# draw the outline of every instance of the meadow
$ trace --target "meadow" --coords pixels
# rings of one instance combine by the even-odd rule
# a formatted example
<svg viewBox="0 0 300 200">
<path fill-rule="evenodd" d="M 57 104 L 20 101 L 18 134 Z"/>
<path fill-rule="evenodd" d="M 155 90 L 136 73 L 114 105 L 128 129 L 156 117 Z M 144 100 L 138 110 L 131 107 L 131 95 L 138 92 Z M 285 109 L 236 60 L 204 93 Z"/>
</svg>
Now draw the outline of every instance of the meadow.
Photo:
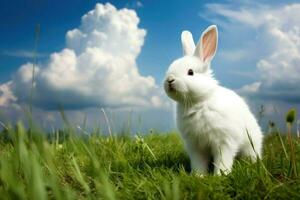
<svg viewBox="0 0 300 200">
<path fill-rule="evenodd" d="M 48 133 L 36 128 L 25 130 L 21 123 L 13 127 L 9 126 L 1 133 L 0 146 L 0 199 L 110 199 L 243 199 L 300 199 L 300 179 L 299 175 L 300 163 L 300 141 L 297 137 L 292 138 L 294 156 L 291 152 L 291 147 L 287 137 L 277 132 L 266 135 L 264 142 L 264 151 L 262 160 L 252 163 L 245 158 L 240 158 L 235 161 L 232 172 L 228 175 L 216 176 L 209 175 L 200 177 L 190 169 L 190 161 L 184 150 L 180 137 L 176 132 L 164 133 L 153 132 L 142 135 L 120 134 L 116 136 L 105 136 L 98 130 L 91 131 L 90 135 L 79 133 L 70 127 Z"/>
</svg>

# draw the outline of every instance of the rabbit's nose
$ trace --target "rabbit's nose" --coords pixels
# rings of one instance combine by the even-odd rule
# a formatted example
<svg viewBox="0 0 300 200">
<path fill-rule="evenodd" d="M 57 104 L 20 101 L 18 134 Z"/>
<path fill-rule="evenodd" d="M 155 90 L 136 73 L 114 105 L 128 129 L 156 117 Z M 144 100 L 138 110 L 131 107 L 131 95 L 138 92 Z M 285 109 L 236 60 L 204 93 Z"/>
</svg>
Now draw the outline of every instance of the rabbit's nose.
<svg viewBox="0 0 300 200">
<path fill-rule="evenodd" d="M 167 80 L 169 84 L 175 81 L 175 78 L 173 76 L 169 76 L 167 79 Z"/>
<path fill-rule="evenodd" d="M 171 83 L 175 81 L 175 79 L 168 79 L 168 83 Z"/>
</svg>

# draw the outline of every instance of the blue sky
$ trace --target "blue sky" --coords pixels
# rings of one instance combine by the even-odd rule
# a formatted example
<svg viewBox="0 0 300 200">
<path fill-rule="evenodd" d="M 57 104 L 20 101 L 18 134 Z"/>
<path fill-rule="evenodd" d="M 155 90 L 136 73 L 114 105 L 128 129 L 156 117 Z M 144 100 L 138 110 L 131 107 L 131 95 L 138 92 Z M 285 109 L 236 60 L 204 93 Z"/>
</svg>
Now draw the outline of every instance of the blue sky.
<svg viewBox="0 0 300 200">
<path fill-rule="evenodd" d="M 84 96 L 81 92 L 86 87 L 97 88 L 97 81 L 87 83 L 82 81 L 74 83 L 83 83 L 82 88 L 77 89 L 71 88 L 66 81 L 61 89 L 54 85 L 50 86 L 53 77 L 48 70 L 43 70 L 58 62 L 51 55 L 58 52 L 59 58 L 73 58 L 78 61 L 80 53 L 84 54 L 85 50 L 64 51 L 64 49 L 72 49 L 76 39 L 66 35 L 68 31 L 78 28 L 82 32 L 87 31 L 81 28 L 86 23 L 81 21 L 81 17 L 95 8 L 96 2 L 105 5 L 106 1 L 85 1 L 81 0 L 63 1 L 32 1 L 1 1 L 0 6 L 1 31 L 0 44 L 0 84 L 8 94 L 1 96 L 4 92 L 0 90 L 0 107 L 7 115 L 17 119 L 20 112 L 15 110 L 16 106 L 24 105 L 26 97 L 25 75 L 30 67 L 30 64 L 20 71 L 22 65 L 33 62 L 32 54 L 35 40 L 35 27 L 38 23 L 41 28 L 38 50 L 38 68 L 42 71 L 37 80 L 37 91 L 35 103 L 37 115 L 53 119 L 56 114 L 52 106 L 60 102 L 69 102 L 70 108 L 66 108 L 81 118 L 82 113 L 93 113 L 93 106 L 98 105 L 112 110 L 121 109 L 124 113 L 128 112 L 129 107 L 147 107 L 146 111 L 137 108 L 137 115 L 141 114 L 145 119 L 145 127 L 157 126 L 163 129 L 169 129 L 174 127 L 172 109 L 162 92 L 160 87 L 166 70 L 171 62 L 182 55 L 180 40 L 181 31 L 186 29 L 192 32 L 196 42 L 206 27 L 215 23 L 219 29 L 219 49 L 213 61 L 213 69 L 217 78 L 221 84 L 238 92 L 248 100 L 252 110 L 257 111 L 261 104 L 265 105 L 267 115 L 272 119 L 281 117 L 274 117 L 274 107 L 282 113 L 290 107 L 299 107 L 300 99 L 299 79 L 297 74 L 300 70 L 298 65 L 300 50 L 300 46 L 297 42 L 300 37 L 300 23 L 296 20 L 299 16 L 296 11 L 300 6 L 296 1 L 236 1 L 232 0 L 211 2 L 207 1 L 147 1 L 108 1 L 115 9 L 117 14 L 120 9 L 127 8 L 136 12 L 139 22 L 133 32 L 139 34 L 137 47 L 132 52 L 134 68 L 141 74 L 133 76 L 141 79 L 138 83 L 145 84 L 144 92 L 133 93 L 138 89 L 134 85 L 129 85 L 131 95 L 123 96 L 123 91 L 119 94 L 108 96 L 101 94 Z M 119 56 L 122 62 L 122 52 L 126 52 L 126 45 L 120 54 L 115 55 L 113 50 L 107 51 L 113 56 Z M 104 93 L 111 91 L 106 85 L 102 85 Z M 164 120 L 152 120 L 154 116 L 163 116 Z M 48 77 L 50 82 L 39 80 L 44 76 Z M 119 103 L 115 99 L 127 99 Z M 169 106 L 169 109 L 160 109 L 158 104 L 165 108 Z M 63 72 L 69 74 L 66 66 Z M 105 35 L 113 35 L 112 31 Z M 95 93 L 93 88 L 89 93 Z M 72 102 L 66 98 L 72 97 Z M 71 75 L 66 77 L 73 80 Z M 93 64 L 87 63 L 91 68 Z M 158 126 L 158 121 L 163 121 Z M 57 100 L 52 98 L 57 96 Z M 95 114 L 91 114 L 94 119 Z"/>
</svg>

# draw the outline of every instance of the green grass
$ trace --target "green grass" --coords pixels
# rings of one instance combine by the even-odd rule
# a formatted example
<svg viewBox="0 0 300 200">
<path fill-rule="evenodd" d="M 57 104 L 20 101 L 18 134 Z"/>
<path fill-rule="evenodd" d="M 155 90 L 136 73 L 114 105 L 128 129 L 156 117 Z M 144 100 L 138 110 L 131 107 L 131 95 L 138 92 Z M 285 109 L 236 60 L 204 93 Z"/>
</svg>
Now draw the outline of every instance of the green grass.
<svg viewBox="0 0 300 200">
<path fill-rule="evenodd" d="M 89 137 L 83 137 L 73 133 L 72 128 L 47 136 L 39 130 L 26 131 L 19 125 L 1 134 L 0 145 L 0 199 L 144 199 L 286 199 L 300 199 L 300 177 L 291 170 L 290 149 L 286 137 L 275 134 L 269 135 L 265 139 L 263 160 L 251 164 L 247 159 L 236 160 L 231 174 L 219 176 L 210 176 L 200 177 L 190 171 L 189 160 L 184 150 L 180 137 L 175 133 L 162 134 L 154 133 L 136 137 L 130 137 L 125 135 L 114 137 L 107 137 L 94 133 Z M 299 173 L 300 167 L 300 141 L 293 137 L 296 154 L 296 166 Z"/>
</svg>

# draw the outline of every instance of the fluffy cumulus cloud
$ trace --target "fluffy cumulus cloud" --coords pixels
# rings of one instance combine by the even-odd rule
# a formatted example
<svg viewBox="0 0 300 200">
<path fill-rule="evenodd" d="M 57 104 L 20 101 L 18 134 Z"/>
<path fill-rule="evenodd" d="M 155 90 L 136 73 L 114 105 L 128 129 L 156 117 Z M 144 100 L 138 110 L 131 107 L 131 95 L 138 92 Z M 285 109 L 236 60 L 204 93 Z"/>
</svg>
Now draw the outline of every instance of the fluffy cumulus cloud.
<svg viewBox="0 0 300 200">
<path fill-rule="evenodd" d="M 247 44 L 245 48 L 248 52 L 247 57 L 251 57 L 252 53 L 256 59 L 256 65 L 256 78 L 255 82 L 244 86 L 239 91 L 244 95 L 261 99 L 291 103 L 300 103 L 300 20 L 300 4 L 281 5 L 272 7 L 258 4 L 249 4 L 241 5 L 236 8 L 231 7 L 230 5 L 218 4 L 208 4 L 207 7 L 211 14 L 209 19 L 223 26 L 225 32 L 230 35 L 235 35 L 237 41 L 243 37 L 238 35 L 244 32 L 252 33 L 252 38 L 248 35 L 248 41 L 240 40 L 242 43 Z"/>
<path fill-rule="evenodd" d="M 10 89 L 12 83 L 11 81 L 5 84 L 0 85 L 0 107 L 6 107 L 13 104 L 13 102 L 17 101 L 16 100 L 16 97 L 15 97 Z"/>
<path fill-rule="evenodd" d="M 126 8 L 118 10 L 112 5 L 108 3 L 106 4 L 96 4 L 95 8 L 82 17 L 80 26 L 66 33 L 66 48 L 57 53 L 52 53 L 47 63 L 41 65 L 35 66 L 35 81 L 32 101 L 35 106 L 46 109 L 57 109 L 60 105 L 67 109 L 79 109 L 87 107 L 114 107 L 118 108 L 122 107 L 160 107 L 164 106 L 161 91 L 155 82 L 154 78 L 150 76 L 142 76 L 138 70 L 136 59 L 140 52 L 143 45 L 146 34 L 145 30 L 138 27 L 139 19 L 135 11 Z M 27 102 L 30 98 L 30 91 L 32 87 L 32 77 L 33 63 L 28 63 L 21 66 L 15 74 L 10 82 L 5 84 L 0 87 L 0 104 L 6 104 L 10 101 L 17 101 L 18 103 Z"/>
</svg>

